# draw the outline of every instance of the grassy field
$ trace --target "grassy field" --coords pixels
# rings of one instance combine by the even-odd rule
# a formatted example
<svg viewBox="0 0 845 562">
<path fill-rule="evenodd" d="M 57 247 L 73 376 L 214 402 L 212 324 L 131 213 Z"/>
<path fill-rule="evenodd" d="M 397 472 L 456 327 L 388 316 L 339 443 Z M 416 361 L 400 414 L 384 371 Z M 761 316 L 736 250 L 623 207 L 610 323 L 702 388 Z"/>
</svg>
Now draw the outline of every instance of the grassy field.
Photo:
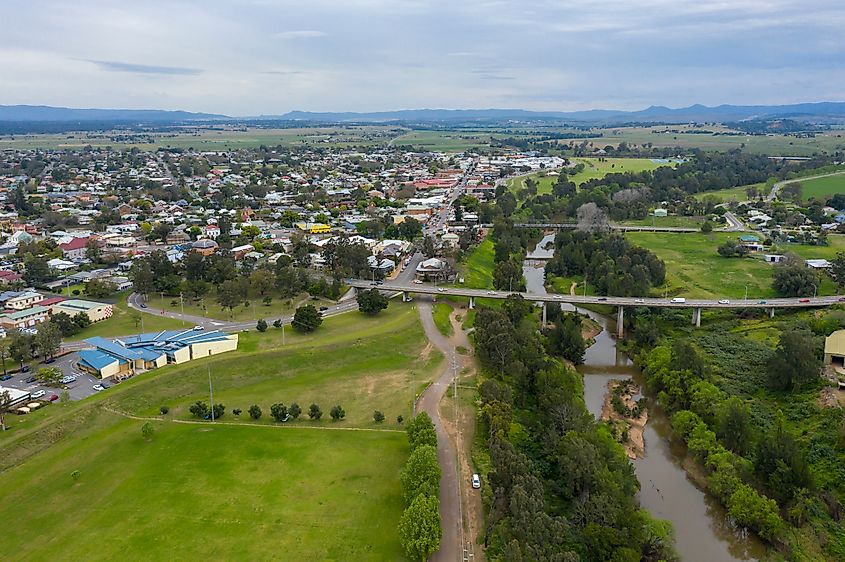
<svg viewBox="0 0 845 562">
<path fill-rule="evenodd" d="M 4 540 L 0 542 L 0 559 L 55 560 L 110 560 L 121 559 L 148 560 L 189 559 L 211 554 L 218 559 L 277 559 L 282 551 L 290 559 L 337 560 L 403 560 L 395 525 L 403 507 L 398 475 L 408 454 L 405 436 L 399 433 L 291 430 L 226 426 L 205 426 L 155 423 L 155 436 L 147 443 L 140 434 L 141 421 L 131 420 L 104 411 L 97 414 L 83 430 L 22 465 L 0 474 L 0 491 L 9 510 L 14 504 L 14 517 L 4 517 Z M 78 481 L 70 475 L 79 470 Z"/>
<path fill-rule="evenodd" d="M 700 228 L 704 221 L 704 217 L 676 216 L 667 216 L 665 217 L 649 217 L 642 219 L 635 219 L 622 221 L 618 224 L 633 226 L 675 227 L 696 228 Z"/>
<path fill-rule="evenodd" d="M 183 559 L 208 551 L 224 559 L 275 559 L 280 551 L 295 559 L 344 560 L 403 560 L 395 526 L 403 507 L 398 476 L 409 450 L 395 416 L 409 416 L 412 398 L 434 376 L 442 362 L 442 355 L 428 347 L 414 305 L 394 302 L 375 318 L 353 313 L 328 318 L 314 334 L 302 334 L 279 330 L 243 333 L 236 352 L 145 373 L 84 400 L 64 406 L 54 405 L 26 416 L 9 416 L 11 430 L 0 434 L 0 496 L 27 507 L 4 519 L 4 541 L 0 541 L 0 559 L 17 559 L 23 549 L 31 560 L 54 558 L 58 549 L 63 559 L 110 560 L 122 555 L 135 559 Z M 268 416 L 271 403 L 296 401 L 306 410 L 312 401 L 322 405 L 323 420 L 276 423 Z M 226 414 L 218 423 L 192 421 L 186 407 L 196 400 L 207 400 L 209 366 L 213 380 L 215 402 L 226 404 Z M 124 418 L 124 414 L 152 418 L 157 433 L 149 443 L 141 438 L 142 420 Z M 346 419 L 332 422 L 328 411 L 335 403 L 345 407 Z M 259 421 L 251 421 L 245 411 L 254 402 L 265 412 Z M 371 420 L 374 409 L 381 409 L 388 418 L 380 425 Z M 168 416 L 157 415 L 161 404 L 171 407 Z M 232 415 L 233 407 L 245 410 L 240 417 Z M 70 475 L 79 470 L 78 482 Z"/>
<path fill-rule="evenodd" d="M 430 150 L 448 152 L 459 152 L 474 149 L 488 147 L 494 138 L 504 138 L 512 135 L 505 133 L 497 133 L 484 130 L 474 131 L 470 130 L 450 131 L 436 131 L 414 130 L 406 133 L 394 139 L 391 144 L 398 147 L 405 146 L 421 147 Z"/>
<path fill-rule="evenodd" d="M 807 200 L 815 198 L 824 199 L 835 194 L 845 193 L 845 173 L 839 175 L 800 181 L 801 185 L 801 198 Z"/>
<path fill-rule="evenodd" d="M 474 288 L 479 289 L 488 288 L 492 288 L 493 281 L 492 272 L 493 271 L 494 245 L 492 239 L 488 237 L 478 244 L 466 258 L 461 268 L 461 275 L 464 280 L 464 286 L 468 288 Z"/>
<path fill-rule="evenodd" d="M 221 307 L 213 294 L 198 301 L 186 299 L 181 304 L 179 297 L 174 297 L 155 295 L 150 295 L 148 303 L 150 307 L 175 312 L 183 312 L 188 315 L 202 316 L 220 320 L 247 321 L 262 318 L 269 320 L 284 315 L 293 313 L 300 302 L 310 299 L 307 293 L 303 293 L 292 299 L 282 299 L 274 295 L 270 305 L 263 304 L 261 297 L 256 296 L 249 299 L 250 306 L 239 306 L 230 311 Z M 322 299 L 308 301 L 318 307 L 325 304 L 334 304 L 334 301 Z"/>
<path fill-rule="evenodd" d="M 119 293 L 113 305 L 113 317 L 91 325 L 80 333 L 64 339 L 68 341 L 77 341 L 97 336 L 108 337 L 137 334 L 141 331 L 150 332 L 184 327 L 185 323 L 170 318 L 148 314 L 143 314 L 143 326 L 141 322 L 142 313 L 130 309 L 126 303 L 127 293 Z"/>
<path fill-rule="evenodd" d="M 405 130 L 394 127 L 380 126 L 346 126 L 334 127 L 275 129 L 241 128 L 191 128 L 175 132 L 128 135 L 124 132 L 116 133 L 112 131 L 51 134 L 14 135 L 0 136 L 0 150 L 7 148 L 27 149 L 31 148 L 74 149 L 89 146 L 95 147 L 136 148 L 143 150 L 156 150 L 163 147 L 203 150 L 213 150 L 247 148 L 256 148 L 262 145 L 271 146 L 290 146 L 317 145 L 329 147 L 343 147 L 363 145 L 384 144 Z"/>
<path fill-rule="evenodd" d="M 432 312 L 435 325 L 442 334 L 446 336 L 452 335 L 453 329 L 450 318 L 453 309 L 450 305 L 443 303 L 437 303 L 433 305 Z"/>
<path fill-rule="evenodd" d="M 670 296 L 678 295 L 693 298 L 713 298 L 717 297 L 738 298 L 744 297 L 747 284 L 749 298 L 766 298 L 776 296 L 772 284 L 773 266 L 755 257 L 741 259 L 720 257 L 717 253 L 716 248 L 727 239 L 736 238 L 736 233 L 715 232 L 708 235 L 696 233 L 685 234 L 669 233 L 638 232 L 626 234 L 630 241 L 652 251 L 666 263 L 666 286 L 658 289 L 656 293 L 667 291 Z M 845 240 L 840 236 L 830 236 L 830 246 L 781 245 L 773 248 L 772 253 L 793 252 L 806 259 L 819 258 L 830 258 L 840 251 L 845 251 Z M 826 278 L 819 289 L 819 294 L 835 294 L 833 282 Z"/>
<path fill-rule="evenodd" d="M 589 180 L 601 178 L 610 173 L 639 172 L 652 170 L 671 164 L 658 162 L 645 158 L 607 158 L 600 160 L 596 158 L 573 158 L 572 162 L 585 164 L 584 170 L 571 176 L 570 180 L 579 186 Z M 529 177 L 536 181 L 538 194 L 551 193 L 552 187 L 558 180 L 558 175 L 550 175 L 545 170 L 528 175 L 511 178 L 508 182 L 509 187 L 514 190 L 525 187 L 525 179 Z"/>
<path fill-rule="evenodd" d="M 764 183 L 759 183 L 748 186 L 739 186 L 720 190 L 703 192 L 694 195 L 695 199 L 702 200 L 706 197 L 714 197 L 723 202 L 739 202 L 748 200 L 748 196 L 745 190 L 749 187 L 755 187 L 763 193 L 767 195 L 770 190 Z"/>
</svg>

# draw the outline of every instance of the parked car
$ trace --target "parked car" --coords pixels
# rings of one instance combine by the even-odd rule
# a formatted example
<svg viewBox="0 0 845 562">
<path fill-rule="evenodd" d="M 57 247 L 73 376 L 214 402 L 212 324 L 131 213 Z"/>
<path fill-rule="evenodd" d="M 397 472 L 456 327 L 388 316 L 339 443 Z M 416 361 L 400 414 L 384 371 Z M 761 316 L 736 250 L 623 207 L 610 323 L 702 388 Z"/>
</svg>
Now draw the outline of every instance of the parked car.
<svg viewBox="0 0 845 562">
<path fill-rule="evenodd" d="M 35 376 L 30 376 L 24 380 L 26 381 L 24 382 L 31 384 L 31 383 L 35 383 L 37 379 L 36 378 Z"/>
<path fill-rule="evenodd" d="M 58 395 L 54 394 L 51 394 L 48 399 L 51 402 L 58 400 Z"/>
<path fill-rule="evenodd" d="M 0 376 L 0 381 L 4 381 L 8 380 L 12 378 L 12 375 L 8 374 L 7 374 Z"/>
<path fill-rule="evenodd" d="M 320 306 L 319 309 L 319 311 L 324 312 L 322 311 L 327 311 L 329 308 L 326 306 Z"/>
<path fill-rule="evenodd" d="M 94 384 L 96 385 L 93 385 L 93 389 L 98 392 L 105 390 L 105 389 L 102 385 L 98 384 Z"/>
<path fill-rule="evenodd" d="M 61 379 L 61 383 L 64 384 L 68 384 L 76 381 L 77 377 L 70 375 L 66 375 Z"/>
<path fill-rule="evenodd" d="M 107 383 L 104 381 L 103 381 L 99 384 L 105 389 L 111 388 L 110 387 L 111 385 Z"/>
<path fill-rule="evenodd" d="M 30 369 L 29 365 L 23 365 L 20 370 L 20 372 L 25 373 L 30 371 Z"/>
<path fill-rule="evenodd" d="M 685 303 L 686 301 L 687 300 L 683 297 L 673 297 L 670 302 L 673 303 Z"/>
<path fill-rule="evenodd" d="M 472 488 L 477 489 L 481 488 L 481 482 L 480 478 L 478 474 L 472 474 L 471 481 Z"/>
<path fill-rule="evenodd" d="M 196 325 L 193 327 L 193 331 L 200 331 L 204 330 L 204 327 L 201 325 Z"/>
<path fill-rule="evenodd" d="M 46 395 L 46 391 L 42 390 L 37 390 L 39 391 L 34 392 L 31 394 L 31 398 L 36 399 L 38 399 Z"/>
<path fill-rule="evenodd" d="M 43 361 L 42 360 L 42 364 L 51 364 L 55 362 L 55 358 L 49 357 L 51 358 L 48 358 Z"/>
</svg>

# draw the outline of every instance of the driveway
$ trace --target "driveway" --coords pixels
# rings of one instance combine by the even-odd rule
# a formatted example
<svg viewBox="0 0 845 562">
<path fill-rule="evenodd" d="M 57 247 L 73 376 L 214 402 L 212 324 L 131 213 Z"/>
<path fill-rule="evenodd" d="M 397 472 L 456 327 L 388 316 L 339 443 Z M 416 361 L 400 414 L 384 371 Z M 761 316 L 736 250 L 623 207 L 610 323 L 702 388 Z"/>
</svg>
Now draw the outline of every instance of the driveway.
<svg viewBox="0 0 845 562">
<path fill-rule="evenodd" d="M 61 370 L 64 375 L 71 375 L 77 377 L 76 381 L 59 388 L 45 386 L 37 382 L 27 383 L 26 379 L 34 375 L 41 366 L 33 366 L 32 372 L 15 374 L 12 379 L 3 382 L 2 385 L 20 390 L 24 390 L 33 393 L 42 389 L 46 393 L 45 398 L 53 394 L 59 395 L 64 389 L 68 390 L 71 400 L 80 400 L 96 393 L 93 386 L 101 381 L 97 378 L 77 368 L 78 356 L 75 352 L 56 358 L 54 363 L 42 366 L 49 367 L 55 367 Z"/>
</svg>

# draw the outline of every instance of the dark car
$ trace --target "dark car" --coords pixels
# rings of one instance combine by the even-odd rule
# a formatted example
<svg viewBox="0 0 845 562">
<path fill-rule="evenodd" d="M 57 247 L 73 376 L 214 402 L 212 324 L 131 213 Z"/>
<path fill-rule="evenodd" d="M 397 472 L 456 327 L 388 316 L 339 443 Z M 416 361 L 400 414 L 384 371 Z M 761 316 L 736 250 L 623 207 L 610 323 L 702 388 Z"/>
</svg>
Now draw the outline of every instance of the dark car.
<svg viewBox="0 0 845 562">
<path fill-rule="evenodd" d="M 766 304 L 766 301 L 764 300 L 760 300 L 759 302 L 758 300 L 758 304 Z"/>
<path fill-rule="evenodd" d="M 327 311 L 328 309 L 328 307 L 326 306 L 320 306 L 319 309 L 319 311 Z"/>
<path fill-rule="evenodd" d="M 606 301 L 609 300 L 605 297 L 600 297 L 596 300 L 601 301 Z"/>
<path fill-rule="evenodd" d="M 8 374 L 7 374 L 0 376 L 0 381 L 4 381 L 8 380 L 12 378 L 12 375 Z"/>
<path fill-rule="evenodd" d="M 141 303 L 139 306 L 141 307 L 139 308 L 145 308 L 143 309 L 147 308 L 147 305 L 145 303 Z"/>
<path fill-rule="evenodd" d="M 53 357 L 46 359 L 41 363 L 46 364 L 51 364 L 55 362 L 55 358 L 51 358 Z"/>
<path fill-rule="evenodd" d="M 103 381 L 103 382 L 100 383 L 100 386 L 105 389 L 110 388 L 111 385 Z"/>
<path fill-rule="evenodd" d="M 27 383 L 33 383 L 37 380 L 35 376 L 30 376 L 24 381 Z"/>
<path fill-rule="evenodd" d="M 30 370 L 30 369 L 29 365 L 23 365 L 20 371 L 23 373 L 29 372 Z"/>
<path fill-rule="evenodd" d="M 51 394 L 48 399 L 51 402 L 58 400 L 58 395 L 54 394 Z"/>
</svg>

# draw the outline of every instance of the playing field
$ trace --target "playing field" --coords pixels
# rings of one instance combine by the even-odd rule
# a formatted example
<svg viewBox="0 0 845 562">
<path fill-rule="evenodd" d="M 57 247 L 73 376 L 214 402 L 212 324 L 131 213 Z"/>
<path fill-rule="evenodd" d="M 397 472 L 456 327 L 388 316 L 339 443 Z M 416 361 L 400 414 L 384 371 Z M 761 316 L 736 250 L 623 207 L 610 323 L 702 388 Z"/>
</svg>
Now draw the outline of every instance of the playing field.
<svg viewBox="0 0 845 562">
<path fill-rule="evenodd" d="M 221 559 L 273 559 L 278 558 L 332 560 L 404 560 L 395 527 L 403 507 L 398 476 L 409 451 L 397 415 L 409 418 L 413 397 L 439 371 L 443 356 L 428 347 L 414 305 L 394 302 L 375 318 L 352 313 L 330 318 L 312 335 L 271 329 L 266 333 L 242 333 L 238 351 L 146 373 L 75 404 L 49 406 L 29 416 L 8 416 L 11 429 L 0 435 L 0 497 L 24 507 L 4 519 L 4 540 L 0 542 L 0 559 L 54 559 L 109 560 L 121 557 L 146 560 L 183 559 L 212 554 Z M 302 420 L 280 424 L 270 418 L 270 404 L 298 402 L 306 413 L 311 402 L 319 404 L 324 413 L 321 421 Z M 227 412 L 214 424 L 192 418 L 186 407 L 195 400 L 208 400 L 208 371 L 214 386 L 214 403 L 224 403 Z M 139 432 L 144 419 L 152 419 L 156 435 L 147 443 Z M 334 423 L 328 414 L 334 404 L 343 405 L 347 418 Z M 260 421 L 251 420 L 246 411 L 252 403 L 264 410 Z M 386 421 L 377 424 L 371 419 L 375 409 L 385 412 Z M 158 415 L 162 404 L 171 408 L 167 416 Z M 240 417 L 232 414 L 233 407 L 244 410 Z"/>
<path fill-rule="evenodd" d="M 773 266 L 764 262 L 755 254 L 746 258 L 726 258 L 717 254 L 717 247 L 727 239 L 737 237 L 735 233 L 714 232 L 707 235 L 696 233 L 683 234 L 675 233 L 632 232 L 625 235 L 634 243 L 652 251 L 666 263 L 666 286 L 655 289 L 655 295 L 666 291 L 673 296 L 677 295 L 692 298 L 744 298 L 747 285 L 749 298 L 765 298 L 778 296 L 772 287 Z M 793 252 L 806 259 L 819 258 L 831 259 L 838 252 L 845 251 L 845 240 L 840 236 L 830 236 L 830 246 L 781 245 L 772 249 L 772 253 Z M 819 289 L 819 294 L 835 294 L 833 283 L 825 277 Z"/>
</svg>

